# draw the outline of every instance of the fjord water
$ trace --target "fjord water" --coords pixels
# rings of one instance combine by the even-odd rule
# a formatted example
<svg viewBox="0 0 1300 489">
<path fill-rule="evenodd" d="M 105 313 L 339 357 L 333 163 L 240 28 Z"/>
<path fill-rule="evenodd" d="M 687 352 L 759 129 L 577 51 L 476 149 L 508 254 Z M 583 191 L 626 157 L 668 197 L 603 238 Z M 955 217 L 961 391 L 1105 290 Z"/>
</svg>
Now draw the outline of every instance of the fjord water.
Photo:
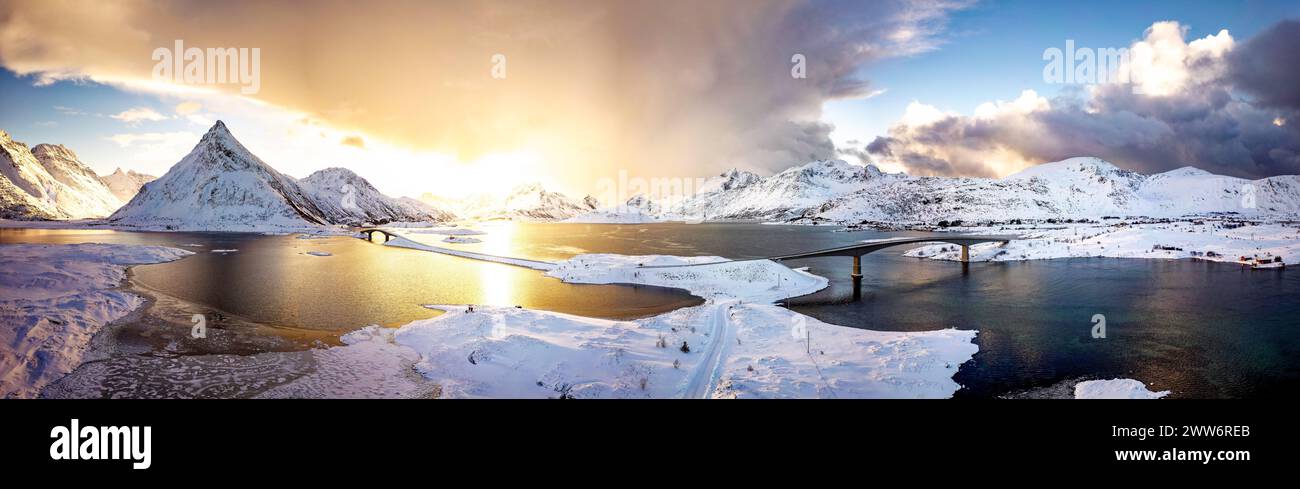
<svg viewBox="0 0 1300 489">
<path fill-rule="evenodd" d="M 828 257 L 787 262 L 831 279 L 827 290 L 787 301 L 790 308 L 833 324 L 882 330 L 917 331 L 951 327 L 978 330 L 979 351 L 954 377 L 963 387 L 956 397 L 991 397 L 1028 393 L 1084 379 L 1127 377 L 1144 381 L 1154 390 L 1173 390 L 1173 397 L 1285 397 L 1300 378 L 1300 278 L 1293 272 L 1243 270 L 1235 265 L 1185 260 L 1081 259 L 962 264 L 905 258 L 902 246 L 863 257 L 863 297 L 853 301 L 849 258 Z M 366 324 L 397 325 L 432 314 L 417 305 L 427 303 L 480 303 L 523 306 L 600 317 L 638 317 L 698 303 L 684 292 L 650 287 L 569 285 L 527 269 L 377 245 L 346 237 L 302 240 L 295 237 L 196 233 L 123 233 L 108 231 L 0 230 L 5 242 L 111 242 L 179 245 L 199 243 L 198 255 L 172 263 L 135 267 L 135 280 L 149 288 L 271 324 L 346 330 Z M 496 222 L 481 225 L 483 243 L 442 246 L 516 257 L 555 261 L 581 253 L 717 255 L 733 258 L 752 258 L 852 244 L 861 240 L 922 233 L 835 232 L 833 227 L 736 224 L 585 225 Z M 1092 339 L 1093 316 L 1105 316 L 1107 338 Z M 209 250 L 234 247 L 241 251 L 222 255 Z M 305 251 L 327 251 L 334 256 L 308 256 Z"/>
</svg>

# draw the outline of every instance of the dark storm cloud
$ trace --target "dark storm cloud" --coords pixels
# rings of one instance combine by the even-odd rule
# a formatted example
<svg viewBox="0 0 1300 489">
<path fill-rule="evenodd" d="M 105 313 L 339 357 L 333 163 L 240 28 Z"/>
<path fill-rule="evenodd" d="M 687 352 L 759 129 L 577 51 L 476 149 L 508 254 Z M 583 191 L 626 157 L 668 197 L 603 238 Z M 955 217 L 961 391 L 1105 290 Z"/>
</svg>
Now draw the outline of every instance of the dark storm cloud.
<svg viewBox="0 0 1300 489">
<path fill-rule="evenodd" d="M 1226 36 L 1211 40 L 1230 47 L 1227 55 L 1216 55 L 1209 42 L 1185 45 L 1186 57 L 1174 71 L 1175 75 L 1185 75 L 1175 89 L 1153 94 L 1135 93 L 1131 85 L 1112 84 L 1095 86 L 1088 96 L 1068 91 L 1037 110 L 1001 110 L 982 116 L 948 116 L 919 125 L 897 124 L 866 148 L 873 156 L 902 164 L 913 174 L 999 176 L 1026 164 L 1038 164 L 1078 156 L 1096 156 L 1137 171 L 1155 173 L 1190 165 L 1218 173 L 1255 178 L 1283 174 L 1300 174 L 1300 115 L 1296 108 L 1300 86 L 1295 79 L 1300 71 L 1290 50 L 1300 46 L 1296 41 L 1299 23 L 1288 21 L 1279 23 L 1248 42 L 1232 47 Z"/>
<path fill-rule="evenodd" d="M 1261 104 L 1300 110 L 1300 61 L 1300 24 L 1300 20 L 1290 19 L 1276 24 L 1245 43 L 1230 56 L 1231 77 L 1236 86 L 1254 95 Z"/>
</svg>

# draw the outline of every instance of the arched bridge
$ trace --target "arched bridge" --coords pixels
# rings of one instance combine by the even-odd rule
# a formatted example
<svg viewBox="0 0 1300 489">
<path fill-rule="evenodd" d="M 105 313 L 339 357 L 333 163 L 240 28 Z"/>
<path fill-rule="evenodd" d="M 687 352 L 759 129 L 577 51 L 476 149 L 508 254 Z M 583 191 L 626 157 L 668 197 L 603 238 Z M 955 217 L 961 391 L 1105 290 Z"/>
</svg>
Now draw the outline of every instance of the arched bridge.
<svg viewBox="0 0 1300 489">
<path fill-rule="evenodd" d="M 365 234 L 368 241 L 374 241 L 373 238 L 374 233 L 380 233 L 385 237 L 384 241 L 387 242 L 393 238 L 398 236 L 382 229 L 376 228 L 367 228 L 359 231 L 360 233 Z"/>
</svg>

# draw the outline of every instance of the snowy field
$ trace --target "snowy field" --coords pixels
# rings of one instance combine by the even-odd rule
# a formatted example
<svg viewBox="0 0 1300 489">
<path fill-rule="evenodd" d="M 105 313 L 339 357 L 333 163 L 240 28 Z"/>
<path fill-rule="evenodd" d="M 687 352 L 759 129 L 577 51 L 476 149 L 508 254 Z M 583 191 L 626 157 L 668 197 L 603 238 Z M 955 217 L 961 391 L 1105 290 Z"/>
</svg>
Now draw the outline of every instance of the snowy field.
<svg viewBox="0 0 1300 489">
<path fill-rule="evenodd" d="M 0 247 L 0 331 L 0 397 L 33 397 L 48 383 L 61 377 L 79 365 L 93 335 L 105 325 L 126 315 L 145 303 L 142 297 L 115 289 L 125 279 L 125 266 L 170 261 L 190 255 L 191 251 L 157 246 L 89 244 L 56 245 L 11 244 Z"/>
</svg>

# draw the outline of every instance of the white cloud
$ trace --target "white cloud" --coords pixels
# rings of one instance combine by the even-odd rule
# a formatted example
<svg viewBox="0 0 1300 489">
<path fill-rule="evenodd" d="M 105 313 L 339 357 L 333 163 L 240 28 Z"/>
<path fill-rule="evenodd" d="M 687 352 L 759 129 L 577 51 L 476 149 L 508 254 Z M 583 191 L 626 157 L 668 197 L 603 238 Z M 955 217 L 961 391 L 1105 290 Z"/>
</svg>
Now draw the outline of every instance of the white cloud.
<svg viewBox="0 0 1300 489">
<path fill-rule="evenodd" d="M 1223 56 L 1234 47 L 1234 40 L 1225 28 L 1217 34 L 1187 43 L 1184 39 L 1186 29 L 1177 22 L 1167 21 L 1156 23 L 1146 30 L 1145 38 L 1130 46 L 1130 59 L 1127 68 L 1130 77 L 1144 95 L 1164 96 L 1181 92 L 1193 83 L 1204 82 L 1222 72 L 1214 67 L 1221 67 Z"/>
<path fill-rule="evenodd" d="M 1027 114 L 1037 111 L 1050 109 L 1050 103 L 1045 97 L 1039 96 L 1035 90 L 1028 89 L 1023 91 L 1018 98 L 1010 102 L 999 101 L 980 104 L 974 111 L 974 118 L 989 120 L 1003 115 L 1016 114 Z"/>
<path fill-rule="evenodd" d="M 912 101 L 906 108 L 900 122 L 902 124 L 909 127 L 919 127 L 931 124 L 947 117 L 956 116 L 957 114 L 950 112 L 945 112 L 932 105 L 924 104 L 917 101 Z"/>
<path fill-rule="evenodd" d="M 109 117 L 132 125 L 136 125 L 142 121 L 161 121 L 169 118 L 150 108 L 144 107 L 134 107 Z"/>
</svg>

